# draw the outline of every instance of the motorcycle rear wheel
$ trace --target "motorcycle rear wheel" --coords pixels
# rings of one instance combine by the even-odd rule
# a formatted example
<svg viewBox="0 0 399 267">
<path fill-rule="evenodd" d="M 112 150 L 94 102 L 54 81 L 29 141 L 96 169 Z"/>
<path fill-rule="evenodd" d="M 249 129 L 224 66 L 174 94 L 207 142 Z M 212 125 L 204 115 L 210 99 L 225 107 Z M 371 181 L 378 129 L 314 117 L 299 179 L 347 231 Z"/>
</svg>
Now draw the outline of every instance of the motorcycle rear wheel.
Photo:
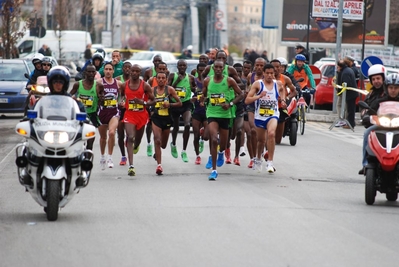
<svg viewBox="0 0 399 267">
<path fill-rule="evenodd" d="M 297 122 L 291 122 L 290 131 L 289 139 L 290 143 L 291 146 L 295 146 L 297 141 L 297 126 L 298 128 Z"/>
<path fill-rule="evenodd" d="M 58 219 L 58 215 L 60 198 L 60 181 L 58 180 L 47 180 L 46 189 L 47 208 L 45 209 L 47 216 L 48 221 L 55 221 Z"/>
<path fill-rule="evenodd" d="M 367 204 L 368 205 L 373 205 L 375 201 L 376 194 L 375 175 L 375 170 L 370 168 L 371 169 L 366 169 L 365 189 L 365 201 Z"/>
<path fill-rule="evenodd" d="M 398 197 L 398 193 L 396 192 L 388 192 L 390 193 L 386 193 L 386 199 L 389 201 L 396 201 Z"/>
</svg>

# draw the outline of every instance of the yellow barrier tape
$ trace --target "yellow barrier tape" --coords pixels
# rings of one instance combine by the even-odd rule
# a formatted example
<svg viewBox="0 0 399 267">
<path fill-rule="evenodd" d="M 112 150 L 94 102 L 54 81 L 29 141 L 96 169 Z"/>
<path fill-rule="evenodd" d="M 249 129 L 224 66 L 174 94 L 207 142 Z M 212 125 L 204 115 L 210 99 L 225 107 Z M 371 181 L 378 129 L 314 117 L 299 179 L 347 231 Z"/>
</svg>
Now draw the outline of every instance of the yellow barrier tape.
<svg viewBox="0 0 399 267">
<path fill-rule="evenodd" d="M 365 90 L 363 90 L 356 88 L 348 87 L 337 85 L 335 85 L 335 89 L 336 88 L 342 89 L 337 93 L 337 96 L 341 95 L 344 91 L 349 90 L 355 91 L 364 95 L 368 95 L 369 92 Z"/>
</svg>

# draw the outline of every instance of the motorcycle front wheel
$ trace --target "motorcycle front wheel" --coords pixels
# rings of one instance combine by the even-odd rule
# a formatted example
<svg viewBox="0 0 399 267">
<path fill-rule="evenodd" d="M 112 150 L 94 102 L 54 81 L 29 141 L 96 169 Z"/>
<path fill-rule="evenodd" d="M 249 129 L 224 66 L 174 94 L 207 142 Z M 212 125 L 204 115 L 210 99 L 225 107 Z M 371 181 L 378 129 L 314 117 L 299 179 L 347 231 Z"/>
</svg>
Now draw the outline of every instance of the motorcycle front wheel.
<svg viewBox="0 0 399 267">
<path fill-rule="evenodd" d="M 371 169 L 366 169 L 365 191 L 365 201 L 367 204 L 368 205 L 373 205 L 375 201 L 376 192 L 375 175 L 375 170 L 370 168 Z"/>
<path fill-rule="evenodd" d="M 47 216 L 48 221 L 55 221 L 58 219 L 58 215 L 60 198 L 60 181 L 58 180 L 47 180 L 46 189 L 47 208 L 45 209 Z"/>
</svg>

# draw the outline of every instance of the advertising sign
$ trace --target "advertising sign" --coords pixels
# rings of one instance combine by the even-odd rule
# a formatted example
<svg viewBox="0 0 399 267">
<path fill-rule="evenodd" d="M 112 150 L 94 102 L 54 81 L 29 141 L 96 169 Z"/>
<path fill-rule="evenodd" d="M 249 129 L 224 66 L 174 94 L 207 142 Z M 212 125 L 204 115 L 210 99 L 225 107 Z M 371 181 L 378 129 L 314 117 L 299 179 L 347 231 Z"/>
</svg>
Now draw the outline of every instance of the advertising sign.
<svg viewBox="0 0 399 267">
<path fill-rule="evenodd" d="M 335 0 L 284 0 L 281 22 L 281 45 L 294 46 L 298 43 L 306 44 L 307 40 L 308 19 L 307 14 L 310 16 L 309 35 L 310 46 L 317 47 L 334 48 L 336 45 L 336 33 L 338 9 L 339 1 Z M 366 10 L 366 25 L 365 44 L 369 47 L 373 47 L 380 48 L 387 45 L 388 39 L 389 13 L 389 8 L 390 0 L 378 0 L 380 1 L 365 0 Z M 363 40 L 363 23 L 361 19 L 363 18 L 363 12 L 359 10 L 363 8 L 363 1 L 344 0 L 344 16 L 342 34 L 342 47 L 360 48 Z M 311 2 L 313 14 L 309 14 L 309 2 Z"/>
<path fill-rule="evenodd" d="M 312 7 L 312 18 L 333 18 L 337 19 L 339 11 L 339 1 L 329 0 L 314 0 Z M 364 12 L 363 0 L 358 1 L 344 1 L 343 12 L 343 18 L 350 20 L 363 20 L 363 10 Z"/>
</svg>

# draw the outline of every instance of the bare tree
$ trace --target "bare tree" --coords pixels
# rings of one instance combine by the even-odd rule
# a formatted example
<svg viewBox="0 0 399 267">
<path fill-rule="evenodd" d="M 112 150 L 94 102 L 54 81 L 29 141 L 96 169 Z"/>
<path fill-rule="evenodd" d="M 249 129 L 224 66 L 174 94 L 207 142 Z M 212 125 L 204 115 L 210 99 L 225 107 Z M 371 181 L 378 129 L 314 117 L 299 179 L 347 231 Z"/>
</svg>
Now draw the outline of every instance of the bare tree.
<svg viewBox="0 0 399 267">
<path fill-rule="evenodd" d="M 18 32 L 18 23 L 21 16 L 21 9 L 22 1 L 16 0 L 4 0 L 0 9 L 0 15 L 2 23 L 1 33 L 3 44 L 0 43 L 0 47 L 2 45 L 4 46 L 3 57 L 7 59 L 12 58 L 18 57 L 18 50 L 15 45 L 16 45 L 17 40 L 23 36 L 26 29 L 25 27 Z"/>
</svg>

